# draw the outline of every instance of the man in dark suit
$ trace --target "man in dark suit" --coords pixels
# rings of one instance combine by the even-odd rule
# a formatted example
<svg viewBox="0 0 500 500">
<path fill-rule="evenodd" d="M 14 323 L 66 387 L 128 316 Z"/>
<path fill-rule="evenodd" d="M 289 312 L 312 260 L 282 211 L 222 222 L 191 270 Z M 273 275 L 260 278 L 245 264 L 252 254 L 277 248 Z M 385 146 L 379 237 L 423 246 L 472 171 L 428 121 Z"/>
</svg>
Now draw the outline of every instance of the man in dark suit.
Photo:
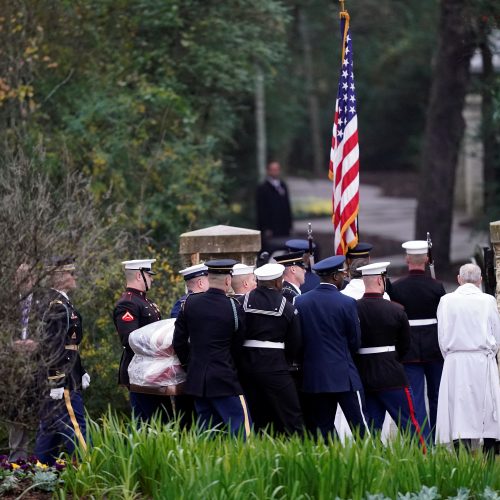
<svg viewBox="0 0 500 500">
<path fill-rule="evenodd" d="M 323 260 L 314 265 L 313 270 L 320 276 L 321 282 L 315 289 L 295 299 L 295 305 L 299 312 L 304 347 L 303 366 L 303 391 L 308 394 L 308 403 L 304 411 L 308 428 L 313 432 L 320 431 L 325 440 L 330 433 L 334 434 L 334 422 L 337 405 L 340 405 L 352 429 L 359 431 L 360 436 L 364 436 L 367 429 L 363 408 L 362 384 L 352 356 L 360 346 L 360 330 L 356 304 L 355 300 L 339 293 L 346 271 L 343 266 L 345 261 L 345 256 L 334 256 Z"/>
<path fill-rule="evenodd" d="M 207 261 L 205 264 L 208 269 L 209 288 L 205 293 L 192 294 L 187 297 L 176 321 L 173 342 L 174 349 L 180 361 L 187 369 L 187 378 L 184 392 L 195 397 L 195 407 L 202 428 L 223 424 L 228 425 L 232 435 L 241 432 L 247 438 L 250 431 L 250 420 L 245 399 L 237 374 L 235 360 L 242 348 L 245 328 L 242 307 L 237 300 L 226 295 L 231 285 L 231 273 L 236 261 L 229 259 Z"/>
<path fill-rule="evenodd" d="M 258 186 L 256 197 L 257 221 L 257 228 L 261 231 L 262 237 L 262 248 L 271 252 L 282 245 L 283 241 L 278 241 L 289 236 L 292 226 L 292 215 L 287 185 L 280 178 L 280 172 L 281 168 L 279 162 L 275 161 L 271 161 L 268 165 L 266 170 L 267 176 L 265 181 Z"/>
</svg>

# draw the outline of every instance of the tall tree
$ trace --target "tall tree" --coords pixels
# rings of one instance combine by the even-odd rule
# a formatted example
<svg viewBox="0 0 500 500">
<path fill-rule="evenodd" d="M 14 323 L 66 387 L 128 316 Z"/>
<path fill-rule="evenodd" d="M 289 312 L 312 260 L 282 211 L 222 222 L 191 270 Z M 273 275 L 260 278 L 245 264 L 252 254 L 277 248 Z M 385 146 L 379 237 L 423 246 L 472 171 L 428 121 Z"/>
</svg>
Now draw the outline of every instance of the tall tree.
<svg viewBox="0 0 500 500">
<path fill-rule="evenodd" d="M 449 264 L 449 257 L 453 209 L 453 199 L 457 159 L 464 128 L 462 110 L 469 80 L 469 66 L 474 47 L 475 37 L 471 21 L 471 15 L 466 0 L 440 0 L 440 19 L 434 71 L 428 108 L 423 148 L 420 182 L 418 194 L 418 205 L 416 217 L 416 237 L 424 238 L 427 231 L 431 232 L 435 244 L 434 253 L 436 260 L 443 265 Z"/>
</svg>

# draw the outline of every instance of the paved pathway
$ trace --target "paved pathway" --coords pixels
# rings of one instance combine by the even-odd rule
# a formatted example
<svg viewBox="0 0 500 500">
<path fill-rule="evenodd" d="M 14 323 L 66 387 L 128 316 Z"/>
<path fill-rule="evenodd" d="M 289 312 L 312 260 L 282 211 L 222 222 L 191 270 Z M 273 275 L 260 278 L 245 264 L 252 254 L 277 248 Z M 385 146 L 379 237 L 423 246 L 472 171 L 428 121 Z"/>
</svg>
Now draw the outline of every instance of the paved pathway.
<svg viewBox="0 0 500 500">
<path fill-rule="evenodd" d="M 414 238 L 416 202 L 415 198 L 388 197 L 382 195 L 382 189 L 372 185 L 360 184 L 360 230 L 364 240 L 368 240 L 371 234 L 376 236 L 402 242 Z M 453 221 L 451 262 L 465 262 L 473 255 L 476 244 L 487 244 L 488 238 L 486 234 L 474 232 L 463 224 L 467 219 L 463 213 L 455 212 Z M 293 177 L 287 179 L 293 204 L 301 204 L 313 200 L 327 202 L 331 199 L 331 182 L 327 180 L 310 180 L 302 178 Z M 331 233 L 333 228 L 329 217 L 314 220 L 314 232 Z M 404 258 L 402 254 L 382 256 L 396 266 L 404 264 Z M 303 230 L 304 221 L 299 221 L 296 225 L 298 231 Z"/>
</svg>

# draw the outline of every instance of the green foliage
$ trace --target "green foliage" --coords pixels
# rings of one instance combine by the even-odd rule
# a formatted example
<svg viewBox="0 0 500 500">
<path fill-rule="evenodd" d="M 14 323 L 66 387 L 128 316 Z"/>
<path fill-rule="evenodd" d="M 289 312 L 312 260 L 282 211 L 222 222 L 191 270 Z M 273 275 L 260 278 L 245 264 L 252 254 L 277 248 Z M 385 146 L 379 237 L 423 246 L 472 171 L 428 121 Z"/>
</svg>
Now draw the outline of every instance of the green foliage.
<svg viewBox="0 0 500 500">
<path fill-rule="evenodd" d="M 25 122 L 22 141 L 43 136 L 53 171 L 58 171 L 60 154 L 64 151 L 72 161 L 72 167 L 91 176 L 94 195 L 105 204 L 110 200 L 126 201 L 127 224 L 139 234 L 150 233 L 161 245 L 176 245 L 179 233 L 190 229 L 227 221 L 229 209 L 225 202 L 226 186 L 221 158 L 240 121 L 240 107 L 246 96 L 253 93 L 255 64 L 268 71 L 283 55 L 283 40 L 287 18 L 282 3 L 274 0 L 215 2 L 196 0 L 143 1 L 89 0 L 54 4 L 46 0 L 38 3 L 31 16 L 22 20 L 22 36 L 16 46 L 20 58 L 28 48 L 24 38 L 31 32 L 38 33 L 37 46 L 43 47 L 43 57 L 49 57 L 45 66 L 38 65 L 31 72 L 33 83 L 30 88 L 31 113 L 18 117 Z M 5 20 L 6 43 L 10 42 L 16 27 Z"/>
<path fill-rule="evenodd" d="M 471 496 L 480 496 L 487 487 L 497 491 L 500 487 L 500 463 L 487 460 L 480 454 L 455 453 L 441 447 L 432 448 L 425 456 L 416 444 L 407 438 L 398 438 L 385 448 L 377 438 L 347 443 L 344 447 L 339 441 L 322 442 L 307 438 L 303 439 L 253 435 L 246 443 L 241 439 L 228 438 L 224 433 L 206 433 L 194 431 L 180 431 L 176 423 L 163 426 L 158 422 L 139 426 L 120 420 L 110 414 L 102 420 L 101 426 L 94 422 L 90 425 L 93 445 L 84 457 L 79 469 L 67 468 L 62 477 L 65 483 L 63 496 L 70 493 L 77 497 L 91 496 L 113 498 L 133 498 L 140 496 L 151 498 L 319 498 L 375 498 L 435 499 L 458 495 L 463 487 L 468 488 Z"/>
</svg>

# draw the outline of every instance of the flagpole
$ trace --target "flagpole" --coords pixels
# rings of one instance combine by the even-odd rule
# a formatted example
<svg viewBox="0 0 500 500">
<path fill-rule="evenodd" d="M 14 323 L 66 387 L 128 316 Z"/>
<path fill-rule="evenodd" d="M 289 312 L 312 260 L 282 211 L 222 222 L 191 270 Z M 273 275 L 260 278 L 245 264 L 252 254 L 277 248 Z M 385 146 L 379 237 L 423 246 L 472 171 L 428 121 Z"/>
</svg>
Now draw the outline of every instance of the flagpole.
<svg viewBox="0 0 500 500">
<path fill-rule="evenodd" d="M 345 0 L 339 0 L 340 7 L 339 18 L 341 19 L 345 19 L 345 23 L 344 30 L 342 48 L 342 63 L 345 56 L 345 45 L 347 33 L 348 33 L 350 17 L 345 7 Z M 359 236 L 360 232 L 359 225 L 359 214 L 356 218 L 357 236 L 359 242 Z"/>
<path fill-rule="evenodd" d="M 344 61 L 345 53 L 345 45 L 347 34 L 348 33 L 350 16 L 345 8 L 345 0 L 339 0 L 340 6 L 340 11 L 339 15 L 340 19 L 344 19 L 345 20 L 343 37 L 342 48 L 342 56 L 341 61 L 343 62 Z"/>
</svg>

